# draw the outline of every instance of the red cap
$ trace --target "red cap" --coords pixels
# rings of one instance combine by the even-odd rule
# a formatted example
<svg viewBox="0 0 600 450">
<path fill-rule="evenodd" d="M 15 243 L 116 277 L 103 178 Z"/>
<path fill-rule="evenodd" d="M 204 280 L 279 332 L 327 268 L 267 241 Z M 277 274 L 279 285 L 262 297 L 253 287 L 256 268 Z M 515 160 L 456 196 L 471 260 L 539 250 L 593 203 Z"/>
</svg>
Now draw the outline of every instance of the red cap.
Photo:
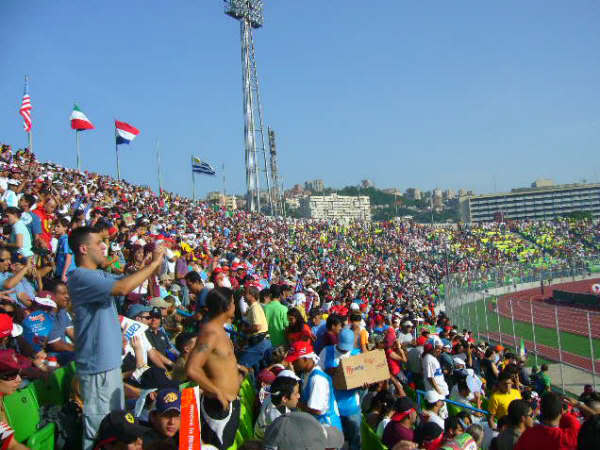
<svg viewBox="0 0 600 450">
<path fill-rule="evenodd" d="M 24 361 L 19 359 L 17 353 L 12 349 L 5 350 L 0 350 L 0 373 L 8 372 L 21 369 L 28 366 Z"/>
<path fill-rule="evenodd" d="M 418 346 L 422 346 L 426 343 L 428 339 L 424 336 L 419 336 L 416 341 L 416 342 Z"/>
<path fill-rule="evenodd" d="M 291 346 L 291 348 L 285 360 L 288 362 L 293 362 L 300 358 L 313 352 L 313 348 L 311 343 L 307 341 L 295 341 Z"/>
<path fill-rule="evenodd" d="M 424 346 L 424 352 L 429 352 L 433 351 L 434 347 L 432 343 L 426 343 Z"/>
<path fill-rule="evenodd" d="M 264 369 L 258 373 L 258 378 L 262 383 L 269 384 L 273 383 L 274 380 L 275 382 L 276 376 L 271 370 L 267 369 Z"/>
<path fill-rule="evenodd" d="M 0 339 L 9 336 L 16 337 L 22 333 L 22 327 L 13 323 L 13 319 L 9 315 L 1 313 L 0 316 Z"/>
</svg>

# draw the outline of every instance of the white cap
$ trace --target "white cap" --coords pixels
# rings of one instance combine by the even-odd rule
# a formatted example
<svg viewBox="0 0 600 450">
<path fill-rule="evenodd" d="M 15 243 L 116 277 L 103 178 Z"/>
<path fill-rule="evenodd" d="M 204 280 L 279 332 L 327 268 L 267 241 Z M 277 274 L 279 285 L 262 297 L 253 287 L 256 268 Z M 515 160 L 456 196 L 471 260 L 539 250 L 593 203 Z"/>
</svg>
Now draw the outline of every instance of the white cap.
<svg viewBox="0 0 600 450">
<path fill-rule="evenodd" d="M 360 311 L 360 307 L 357 303 L 353 303 L 350 305 L 350 309 L 354 311 Z"/>
<path fill-rule="evenodd" d="M 295 379 L 296 381 L 300 381 L 300 379 L 292 370 L 286 369 L 281 371 L 280 371 L 277 376 L 277 378 L 281 377 L 285 377 Z"/>
<path fill-rule="evenodd" d="M 406 321 L 401 324 L 404 326 L 414 326 L 414 324 L 409 320 Z"/>
<path fill-rule="evenodd" d="M 57 308 L 57 307 L 56 303 L 52 300 L 48 298 L 45 298 L 35 297 L 34 301 L 39 304 L 43 306 L 55 308 Z"/>
<path fill-rule="evenodd" d="M 460 358 L 456 357 L 454 357 L 453 360 L 454 364 L 457 365 L 461 365 L 465 366 L 466 365 L 464 360 Z"/>
<path fill-rule="evenodd" d="M 427 402 L 431 404 L 433 404 L 439 401 L 444 399 L 445 398 L 436 391 L 437 390 L 431 390 L 426 392 L 424 397 Z"/>
<path fill-rule="evenodd" d="M 16 323 L 13 323 L 13 326 L 11 332 L 11 337 L 15 337 L 19 336 L 23 333 L 23 329 L 22 326 Z"/>
</svg>

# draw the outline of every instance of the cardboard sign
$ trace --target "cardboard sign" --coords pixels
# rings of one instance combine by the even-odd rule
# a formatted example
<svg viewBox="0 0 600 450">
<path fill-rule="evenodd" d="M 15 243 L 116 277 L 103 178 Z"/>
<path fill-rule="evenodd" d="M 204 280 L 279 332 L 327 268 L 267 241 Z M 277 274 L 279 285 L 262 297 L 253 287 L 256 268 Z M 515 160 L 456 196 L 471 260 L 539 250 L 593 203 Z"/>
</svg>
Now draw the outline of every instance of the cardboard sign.
<svg viewBox="0 0 600 450">
<path fill-rule="evenodd" d="M 374 350 L 368 352 L 346 358 L 340 360 L 340 364 L 333 378 L 333 383 L 335 388 L 341 390 L 346 390 L 361 387 L 366 383 L 370 384 L 386 380 L 390 378 L 390 374 L 384 350 Z"/>
</svg>

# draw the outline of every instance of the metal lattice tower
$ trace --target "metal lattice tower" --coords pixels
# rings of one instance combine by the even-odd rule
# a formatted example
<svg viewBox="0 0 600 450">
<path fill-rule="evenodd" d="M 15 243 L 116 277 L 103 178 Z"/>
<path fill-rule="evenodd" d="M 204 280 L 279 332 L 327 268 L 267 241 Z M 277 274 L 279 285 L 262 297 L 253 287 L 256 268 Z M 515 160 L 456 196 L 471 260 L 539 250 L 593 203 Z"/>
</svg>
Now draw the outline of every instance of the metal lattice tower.
<svg viewBox="0 0 600 450">
<path fill-rule="evenodd" d="M 283 215 L 283 210 L 282 201 L 283 203 L 282 193 L 279 187 L 281 183 L 278 167 L 275 133 L 270 127 L 268 131 L 270 155 L 270 164 L 272 188 L 272 196 L 274 207 L 274 214 Z"/>
<path fill-rule="evenodd" d="M 240 21 L 243 97 L 243 106 L 245 129 L 245 154 L 247 193 L 247 207 L 249 211 L 261 211 L 259 155 L 256 153 L 262 153 L 264 165 L 264 172 L 271 215 L 274 211 L 270 172 L 266 154 L 262 106 L 260 100 L 260 94 L 256 66 L 252 29 L 263 27 L 263 0 L 224 0 L 226 14 Z"/>
</svg>

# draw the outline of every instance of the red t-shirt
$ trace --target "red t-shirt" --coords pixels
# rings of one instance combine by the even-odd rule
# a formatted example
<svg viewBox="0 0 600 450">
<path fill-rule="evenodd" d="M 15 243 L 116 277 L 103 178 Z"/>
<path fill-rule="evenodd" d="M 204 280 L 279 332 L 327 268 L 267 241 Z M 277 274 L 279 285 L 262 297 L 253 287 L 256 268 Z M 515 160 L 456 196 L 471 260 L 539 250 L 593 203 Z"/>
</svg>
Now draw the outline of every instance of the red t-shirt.
<svg viewBox="0 0 600 450">
<path fill-rule="evenodd" d="M 577 447 L 577 437 L 580 425 L 574 415 L 567 413 L 562 416 L 559 427 L 553 427 L 540 424 L 525 430 L 515 445 L 514 450 L 528 450 L 532 449 L 555 450 L 575 450 Z"/>
<path fill-rule="evenodd" d="M 306 324 L 304 324 L 303 328 L 301 331 L 297 332 L 288 332 L 287 335 L 288 341 L 290 344 L 297 341 L 310 341 L 311 339 L 311 331 L 310 327 Z"/>
<path fill-rule="evenodd" d="M 46 243 L 48 249 L 52 248 L 51 247 L 51 241 L 52 237 L 51 228 L 51 216 L 47 214 L 42 205 L 38 207 L 32 212 L 39 217 L 41 224 L 42 231 L 41 235 L 41 239 Z"/>
</svg>

